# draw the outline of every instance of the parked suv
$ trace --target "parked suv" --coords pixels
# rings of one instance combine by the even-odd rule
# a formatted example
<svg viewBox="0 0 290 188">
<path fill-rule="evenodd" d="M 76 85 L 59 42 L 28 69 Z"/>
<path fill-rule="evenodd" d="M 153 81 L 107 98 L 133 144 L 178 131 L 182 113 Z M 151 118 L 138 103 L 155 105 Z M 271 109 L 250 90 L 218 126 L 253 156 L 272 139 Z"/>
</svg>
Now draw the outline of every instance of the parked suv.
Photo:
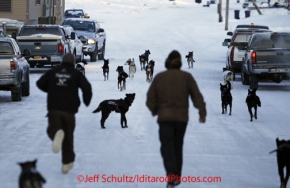
<svg viewBox="0 0 290 188">
<path fill-rule="evenodd" d="M 99 60 L 103 60 L 104 59 L 105 51 L 106 38 L 106 34 L 103 28 L 101 28 L 99 23 L 93 19 L 81 18 L 68 18 L 63 21 L 62 25 L 70 25 L 75 31 L 79 37 L 83 44 L 83 51 L 84 55 L 89 55 L 90 57 L 90 61 L 94 63 L 97 59 L 97 55 Z"/>
<path fill-rule="evenodd" d="M 85 13 L 84 13 L 83 9 L 67 9 L 64 14 L 66 20 L 66 18 L 89 18 L 89 16 Z"/>
<path fill-rule="evenodd" d="M 230 39 L 225 39 L 222 45 L 228 47 L 226 65 L 226 67 L 234 73 L 234 78 L 233 78 L 235 81 L 235 77 L 236 73 L 240 73 L 241 71 L 242 59 L 245 52 L 245 50 L 240 50 L 238 49 L 238 45 L 242 44 L 247 45 L 248 42 L 253 33 L 260 32 L 271 32 L 268 26 L 259 25 L 255 25 L 251 24 L 252 25 L 238 25 L 235 30 L 234 32 L 229 32 L 226 34 L 233 37 Z"/>
</svg>

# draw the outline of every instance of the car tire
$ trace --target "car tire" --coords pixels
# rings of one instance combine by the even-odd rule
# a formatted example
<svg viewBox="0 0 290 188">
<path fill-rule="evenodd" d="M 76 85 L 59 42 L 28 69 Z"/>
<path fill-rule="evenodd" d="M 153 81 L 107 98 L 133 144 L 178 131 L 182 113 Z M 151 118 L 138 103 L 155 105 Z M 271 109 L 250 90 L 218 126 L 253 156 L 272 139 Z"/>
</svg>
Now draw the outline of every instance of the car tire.
<svg viewBox="0 0 290 188">
<path fill-rule="evenodd" d="M 258 80 L 256 75 L 250 75 L 249 77 L 249 81 L 250 89 L 253 90 L 254 88 L 258 89 Z"/>
<path fill-rule="evenodd" d="M 102 53 L 98 55 L 98 60 L 104 60 L 105 54 L 105 43 L 104 43 L 102 51 Z"/>
<path fill-rule="evenodd" d="M 92 62 L 96 62 L 97 60 L 97 53 L 93 53 L 91 54 L 90 55 L 90 61 Z"/>
<path fill-rule="evenodd" d="M 98 45 L 96 44 L 95 48 L 95 52 L 90 55 L 90 61 L 92 62 L 96 62 L 97 61 L 98 49 Z"/>
<path fill-rule="evenodd" d="M 241 75 L 241 80 L 243 85 L 249 85 L 249 76 L 244 70 L 242 66 Z"/>
<path fill-rule="evenodd" d="M 22 83 L 22 96 L 29 96 L 30 94 L 30 79 L 29 72 L 26 78 L 27 81 Z"/>
<path fill-rule="evenodd" d="M 15 86 L 15 87 L 11 89 L 11 97 L 12 101 L 21 101 L 22 99 L 22 92 L 21 83 L 19 86 Z"/>
</svg>

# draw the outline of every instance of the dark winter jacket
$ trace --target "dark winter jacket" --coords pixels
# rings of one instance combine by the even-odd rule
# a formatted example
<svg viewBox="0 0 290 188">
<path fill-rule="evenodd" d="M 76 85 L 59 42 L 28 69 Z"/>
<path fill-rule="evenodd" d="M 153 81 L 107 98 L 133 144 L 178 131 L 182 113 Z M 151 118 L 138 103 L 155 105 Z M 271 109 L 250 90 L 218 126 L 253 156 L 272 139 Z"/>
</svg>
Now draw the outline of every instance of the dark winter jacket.
<svg viewBox="0 0 290 188">
<path fill-rule="evenodd" d="M 43 91 L 48 93 L 47 100 L 47 110 L 61 110 L 76 113 L 78 112 L 78 108 L 80 105 L 80 101 L 78 93 L 80 87 L 83 93 L 83 101 L 87 107 L 89 105 L 92 97 L 92 90 L 91 85 L 83 74 L 75 69 L 73 63 L 63 63 L 58 67 L 54 68 L 47 71 L 36 83 L 39 89 Z"/>
<path fill-rule="evenodd" d="M 181 58 L 174 58 L 172 59 L 166 59 L 165 66 L 168 70 L 160 73 L 156 75 L 147 93 L 147 99 L 146 104 L 153 116 L 158 115 L 157 122 L 171 121 L 188 122 L 189 96 L 192 101 L 194 106 L 199 110 L 199 117 L 204 121 L 206 117 L 206 106 L 202 95 L 200 92 L 196 82 L 190 73 L 185 72 L 180 70 L 181 64 Z"/>
</svg>

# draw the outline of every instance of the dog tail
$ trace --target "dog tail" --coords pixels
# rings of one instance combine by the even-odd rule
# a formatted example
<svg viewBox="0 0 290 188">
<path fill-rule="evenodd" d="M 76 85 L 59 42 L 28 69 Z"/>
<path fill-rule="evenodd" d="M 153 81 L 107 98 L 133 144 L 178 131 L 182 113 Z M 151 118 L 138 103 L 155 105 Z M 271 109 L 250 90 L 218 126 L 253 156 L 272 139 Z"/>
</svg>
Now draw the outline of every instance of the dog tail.
<svg viewBox="0 0 290 188">
<path fill-rule="evenodd" d="M 101 106 L 99 105 L 97 109 L 96 109 L 91 113 L 97 113 L 101 111 Z"/>
<path fill-rule="evenodd" d="M 280 146 L 279 145 L 278 149 L 276 149 L 270 152 L 269 154 L 273 154 L 272 153 L 281 151 L 287 149 L 285 150 L 290 151 L 290 146 L 288 144 L 284 144 Z"/>
<path fill-rule="evenodd" d="M 276 149 L 274 150 L 268 153 L 271 154 L 278 151 L 278 149 Z"/>
</svg>

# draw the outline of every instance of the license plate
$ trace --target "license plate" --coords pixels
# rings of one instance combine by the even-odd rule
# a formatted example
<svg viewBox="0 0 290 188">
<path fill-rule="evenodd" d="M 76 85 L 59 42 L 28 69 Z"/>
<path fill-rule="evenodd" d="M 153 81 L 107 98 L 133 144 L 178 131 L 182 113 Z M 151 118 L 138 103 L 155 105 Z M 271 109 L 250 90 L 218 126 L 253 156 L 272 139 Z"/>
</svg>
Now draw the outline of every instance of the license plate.
<svg viewBox="0 0 290 188">
<path fill-rule="evenodd" d="M 286 69 L 275 69 L 275 72 L 286 72 Z"/>
<path fill-rule="evenodd" d="M 42 56 L 34 56 L 34 59 L 42 59 Z"/>
</svg>

